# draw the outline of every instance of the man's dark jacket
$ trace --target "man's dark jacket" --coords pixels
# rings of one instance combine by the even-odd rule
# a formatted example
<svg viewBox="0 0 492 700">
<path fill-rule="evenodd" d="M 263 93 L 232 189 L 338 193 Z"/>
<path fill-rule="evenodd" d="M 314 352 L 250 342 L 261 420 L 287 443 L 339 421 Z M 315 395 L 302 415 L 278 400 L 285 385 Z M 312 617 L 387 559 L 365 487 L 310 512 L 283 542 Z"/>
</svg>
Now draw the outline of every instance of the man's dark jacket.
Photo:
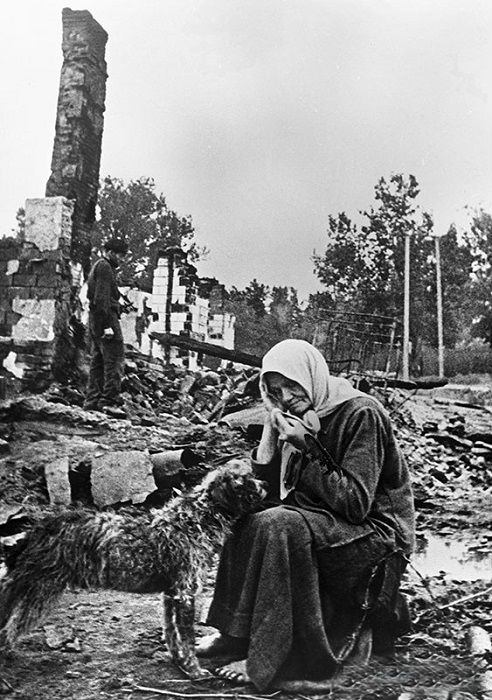
<svg viewBox="0 0 492 700">
<path fill-rule="evenodd" d="M 120 293 L 118 289 L 115 270 L 108 259 L 103 257 L 94 264 L 89 274 L 88 281 L 88 297 L 90 304 L 90 310 L 94 318 L 96 334 L 102 336 L 104 329 L 112 327 L 112 319 L 116 313 L 119 318 L 119 303 Z"/>
</svg>

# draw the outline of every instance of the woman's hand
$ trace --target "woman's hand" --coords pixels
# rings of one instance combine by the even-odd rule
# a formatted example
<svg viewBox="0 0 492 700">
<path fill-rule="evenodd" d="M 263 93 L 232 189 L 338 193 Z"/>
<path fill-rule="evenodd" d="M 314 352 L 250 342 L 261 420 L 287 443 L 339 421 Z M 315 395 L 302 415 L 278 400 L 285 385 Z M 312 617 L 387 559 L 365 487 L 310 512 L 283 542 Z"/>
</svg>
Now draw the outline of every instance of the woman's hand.
<svg viewBox="0 0 492 700">
<path fill-rule="evenodd" d="M 263 428 L 262 436 L 257 450 L 256 459 L 260 464 L 267 464 L 271 462 L 276 453 L 279 435 L 277 430 L 274 426 L 272 419 L 272 414 L 268 412 Z"/>
<path fill-rule="evenodd" d="M 302 451 L 306 449 L 305 435 L 310 432 L 308 428 L 303 421 L 292 416 L 288 416 L 279 409 L 274 409 L 271 413 L 271 421 L 278 434 L 280 440 L 288 442 L 297 449 Z"/>
</svg>

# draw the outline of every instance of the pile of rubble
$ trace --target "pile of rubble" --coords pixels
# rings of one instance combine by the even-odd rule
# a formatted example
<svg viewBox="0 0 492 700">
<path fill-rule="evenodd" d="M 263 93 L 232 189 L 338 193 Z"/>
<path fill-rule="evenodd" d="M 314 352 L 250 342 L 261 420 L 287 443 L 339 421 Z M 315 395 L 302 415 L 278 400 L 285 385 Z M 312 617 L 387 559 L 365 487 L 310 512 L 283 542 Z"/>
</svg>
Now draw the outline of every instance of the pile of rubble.
<svg viewBox="0 0 492 700">
<path fill-rule="evenodd" d="M 414 418 L 416 411 L 409 407 L 410 419 L 408 414 L 402 414 L 397 420 L 399 435 L 404 447 L 408 461 L 415 475 L 427 474 L 443 485 L 459 481 L 468 478 L 472 487 L 492 487 L 492 474 L 490 470 L 492 463 L 492 412 L 488 407 L 469 404 L 427 400 L 428 405 L 433 404 L 433 415 L 429 417 L 429 413 L 419 422 L 415 422 Z M 414 407 L 419 405 L 414 400 Z"/>
<path fill-rule="evenodd" d="M 233 457 L 245 457 L 259 438 L 264 413 L 258 397 L 257 371 L 233 370 L 193 373 L 136 354 L 127 357 L 124 390 L 126 418 L 119 419 L 98 412 L 82 410 L 83 395 L 74 387 L 67 389 L 55 387 L 41 396 L 22 396 L 0 404 L 0 544 L 6 558 L 16 553 L 33 516 L 52 505 L 84 504 L 101 509 L 126 507 L 147 508 L 162 505 L 176 489 L 191 488 L 211 467 Z M 492 482 L 492 417 L 488 408 L 457 401 L 444 402 L 428 392 L 413 396 L 402 391 L 389 391 L 378 395 L 391 413 L 397 434 L 410 466 L 416 496 L 418 536 L 433 531 L 454 537 L 461 528 L 475 538 L 470 551 L 490 553 L 490 498 Z M 443 685 L 451 672 L 464 682 L 463 689 L 471 688 L 470 658 L 465 649 L 463 628 L 479 623 L 490 634 L 489 582 L 483 581 L 450 586 L 448 580 L 434 579 L 429 597 L 427 580 L 410 578 L 405 583 L 416 622 L 415 631 L 406 641 L 393 682 L 402 688 L 416 687 L 416 694 L 397 693 L 399 697 L 420 698 L 423 679 Z M 349 678 L 354 697 L 364 697 L 372 679 L 378 689 L 388 672 L 387 667 Z M 56 649 L 62 642 L 50 633 L 46 637 L 47 647 Z M 77 652 L 71 637 L 62 650 Z M 473 682 L 483 681 L 481 669 L 477 667 Z"/>
<path fill-rule="evenodd" d="M 404 452 L 411 471 L 416 507 L 418 532 L 433 531 L 445 537 L 461 530 L 469 533 L 476 532 L 476 541 L 472 547 L 477 552 L 490 550 L 492 539 L 490 532 L 492 505 L 492 413 L 488 407 L 466 402 L 445 400 L 428 394 L 403 398 L 404 406 L 392 412 L 398 438 Z"/>
<path fill-rule="evenodd" d="M 125 414 L 120 418 L 82 409 L 83 395 L 76 387 L 52 387 L 42 395 L 21 397 L 0 405 L 0 488 L 4 495 L 0 502 L 13 508 L 44 507 L 49 503 L 61 504 L 82 503 L 104 508 L 124 503 L 157 505 L 167 499 L 174 488 L 187 488 L 195 484 L 208 469 L 233 457 L 245 457 L 260 437 L 264 415 L 258 396 L 258 371 L 231 367 L 220 371 L 192 372 L 165 364 L 134 351 L 127 354 L 123 392 Z M 394 391 L 378 395 L 391 412 L 398 436 L 412 472 L 420 530 L 438 528 L 436 514 L 446 511 L 446 522 L 455 528 L 475 517 L 477 527 L 484 527 L 492 479 L 492 417 L 487 407 L 435 399 L 429 394 L 414 396 Z M 484 498 L 484 508 L 476 507 L 480 498 Z"/>
<path fill-rule="evenodd" d="M 114 417 L 128 417 L 135 425 L 155 425 L 162 413 L 188 418 L 192 423 L 202 424 L 219 420 L 222 416 L 250 405 L 259 396 L 257 378 L 259 370 L 247 368 L 238 368 L 231 363 L 227 368 L 216 371 L 208 370 L 191 371 L 175 365 L 167 365 L 160 359 L 150 357 L 127 347 L 122 387 L 123 411 L 114 411 Z M 84 399 L 83 392 L 79 386 L 63 386 L 55 384 L 43 395 L 48 401 L 70 405 L 82 406 Z"/>
</svg>

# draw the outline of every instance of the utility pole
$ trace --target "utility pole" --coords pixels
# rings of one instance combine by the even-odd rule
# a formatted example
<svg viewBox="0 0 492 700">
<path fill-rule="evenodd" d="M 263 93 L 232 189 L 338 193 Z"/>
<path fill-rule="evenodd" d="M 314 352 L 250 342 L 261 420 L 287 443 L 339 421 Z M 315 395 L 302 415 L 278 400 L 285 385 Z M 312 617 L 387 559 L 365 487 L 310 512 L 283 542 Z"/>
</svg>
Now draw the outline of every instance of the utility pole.
<svg viewBox="0 0 492 700">
<path fill-rule="evenodd" d="M 410 301 L 410 231 L 408 228 L 405 232 L 405 254 L 404 277 L 404 306 L 403 329 L 403 346 L 402 369 L 403 380 L 409 380 L 409 349 L 410 345 L 409 338 Z"/>
<path fill-rule="evenodd" d="M 436 274 L 437 302 L 437 320 L 438 342 L 438 360 L 439 376 L 440 378 L 444 377 L 444 357 L 443 334 L 443 318 L 442 295 L 441 265 L 440 256 L 440 238 L 437 234 L 435 238 Z"/>
</svg>

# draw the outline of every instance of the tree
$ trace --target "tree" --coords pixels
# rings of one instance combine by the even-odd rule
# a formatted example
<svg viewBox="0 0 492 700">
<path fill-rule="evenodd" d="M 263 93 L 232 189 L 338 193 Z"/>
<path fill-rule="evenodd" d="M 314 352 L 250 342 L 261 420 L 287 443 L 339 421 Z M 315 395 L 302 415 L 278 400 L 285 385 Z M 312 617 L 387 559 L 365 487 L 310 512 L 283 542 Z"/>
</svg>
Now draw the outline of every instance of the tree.
<svg viewBox="0 0 492 700">
<path fill-rule="evenodd" d="M 98 198 L 99 215 L 94 227 L 92 246 L 97 250 L 101 250 L 103 243 L 113 236 L 125 238 L 129 245 L 129 253 L 121 268 L 121 279 L 147 290 L 151 289 L 153 271 L 157 261 L 159 250 L 176 245 L 184 247 L 192 259 L 196 259 L 200 254 L 194 242 L 194 229 L 191 216 L 181 217 L 169 207 L 163 194 L 156 194 L 154 179 L 143 177 L 125 184 L 121 179 L 108 176 L 102 181 Z"/>
<path fill-rule="evenodd" d="M 237 349 L 257 355 L 263 355 L 268 349 L 281 340 L 288 337 L 298 337 L 298 330 L 300 313 L 296 289 L 291 288 L 274 286 L 272 289 L 254 279 L 242 290 L 233 287 L 228 294 L 227 310 L 236 316 L 235 335 L 235 345 Z"/>
<path fill-rule="evenodd" d="M 472 275 L 474 255 L 467 239 L 460 242 L 455 225 L 451 225 L 446 235 L 440 237 L 440 247 L 443 311 L 443 326 L 444 346 L 453 347 L 469 333 L 475 312 L 476 303 Z M 428 297 L 431 301 L 431 311 L 428 315 L 425 338 L 430 345 L 435 345 L 436 333 L 435 329 L 437 324 L 435 299 L 437 294 L 434 270 L 432 270 Z M 434 254 L 432 260 L 433 265 L 435 261 Z"/>
<path fill-rule="evenodd" d="M 325 300 L 329 306 L 349 305 L 355 301 L 359 295 L 360 284 L 369 274 L 370 259 L 366 254 L 367 244 L 356 226 L 343 211 L 336 218 L 330 214 L 328 224 L 328 242 L 325 254 L 321 256 L 315 253 L 313 257 L 315 265 L 315 273 L 326 288 L 325 295 Z"/>
<path fill-rule="evenodd" d="M 473 213 L 470 228 L 465 234 L 466 239 L 472 252 L 472 306 L 473 310 L 472 335 L 484 339 L 492 346 L 492 216 L 481 208 Z"/>
<path fill-rule="evenodd" d="M 271 294 L 271 300 L 269 308 L 269 313 L 272 324 L 276 330 L 279 340 L 284 338 L 297 336 L 301 321 L 301 311 L 299 305 L 297 290 L 292 287 L 273 286 Z"/>
<path fill-rule="evenodd" d="M 426 213 L 420 211 L 415 201 L 419 193 L 418 184 L 414 176 L 410 175 L 406 178 L 400 174 L 394 174 L 388 182 L 382 177 L 375 187 L 376 207 L 361 213 L 364 222 L 358 228 L 345 213 L 329 217 L 328 242 L 324 255 L 314 254 L 315 273 L 328 289 L 334 307 L 347 306 L 350 310 L 391 315 L 392 310 L 402 307 L 405 236 L 411 235 L 413 270 L 413 288 L 420 285 L 422 267 L 431 251 L 431 241 L 429 237 L 432 227 L 431 217 Z"/>
<path fill-rule="evenodd" d="M 257 318 L 261 318 L 266 315 L 266 304 L 270 290 L 268 286 L 258 282 L 255 277 L 243 290 L 238 290 L 234 285 L 229 293 L 229 298 L 230 302 L 244 302 L 254 313 Z"/>
<path fill-rule="evenodd" d="M 363 223 L 358 227 L 343 213 L 328 218 L 328 243 L 324 255 L 314 255 L 315 273 L 325 286 L 324 303 L 335 309 L 402 317 L 404 298 L 405 237 L 410 236 L 410 278 L 411 300 L 410 331 L 415 353 L 423 341 L 435 345 L 437 340 L 436 319 L 436 295 L 435 242 L 432 236 L 433 223 L 431 216 L 418 205 L 419 186 L 414 175 L 393 174 L 389 180 L 381 178 L 375 188 L 376 205 L 361 214 Z M 455 344 L 465 319 L 469 319 L 470 278 L 472 259 L 469 244 L 459 244 L 455 230 L 451 229 L 441 242 L 442 275 L 446 343 Z"/>
<path fill-rule="evenodd" d="M 16 214 L 17 228 L 11 230 L 16 236 L 17 240 L 21 242 L 25 240 L 25 210 L 22 206 L 17 210 Z"/>
</svg>

